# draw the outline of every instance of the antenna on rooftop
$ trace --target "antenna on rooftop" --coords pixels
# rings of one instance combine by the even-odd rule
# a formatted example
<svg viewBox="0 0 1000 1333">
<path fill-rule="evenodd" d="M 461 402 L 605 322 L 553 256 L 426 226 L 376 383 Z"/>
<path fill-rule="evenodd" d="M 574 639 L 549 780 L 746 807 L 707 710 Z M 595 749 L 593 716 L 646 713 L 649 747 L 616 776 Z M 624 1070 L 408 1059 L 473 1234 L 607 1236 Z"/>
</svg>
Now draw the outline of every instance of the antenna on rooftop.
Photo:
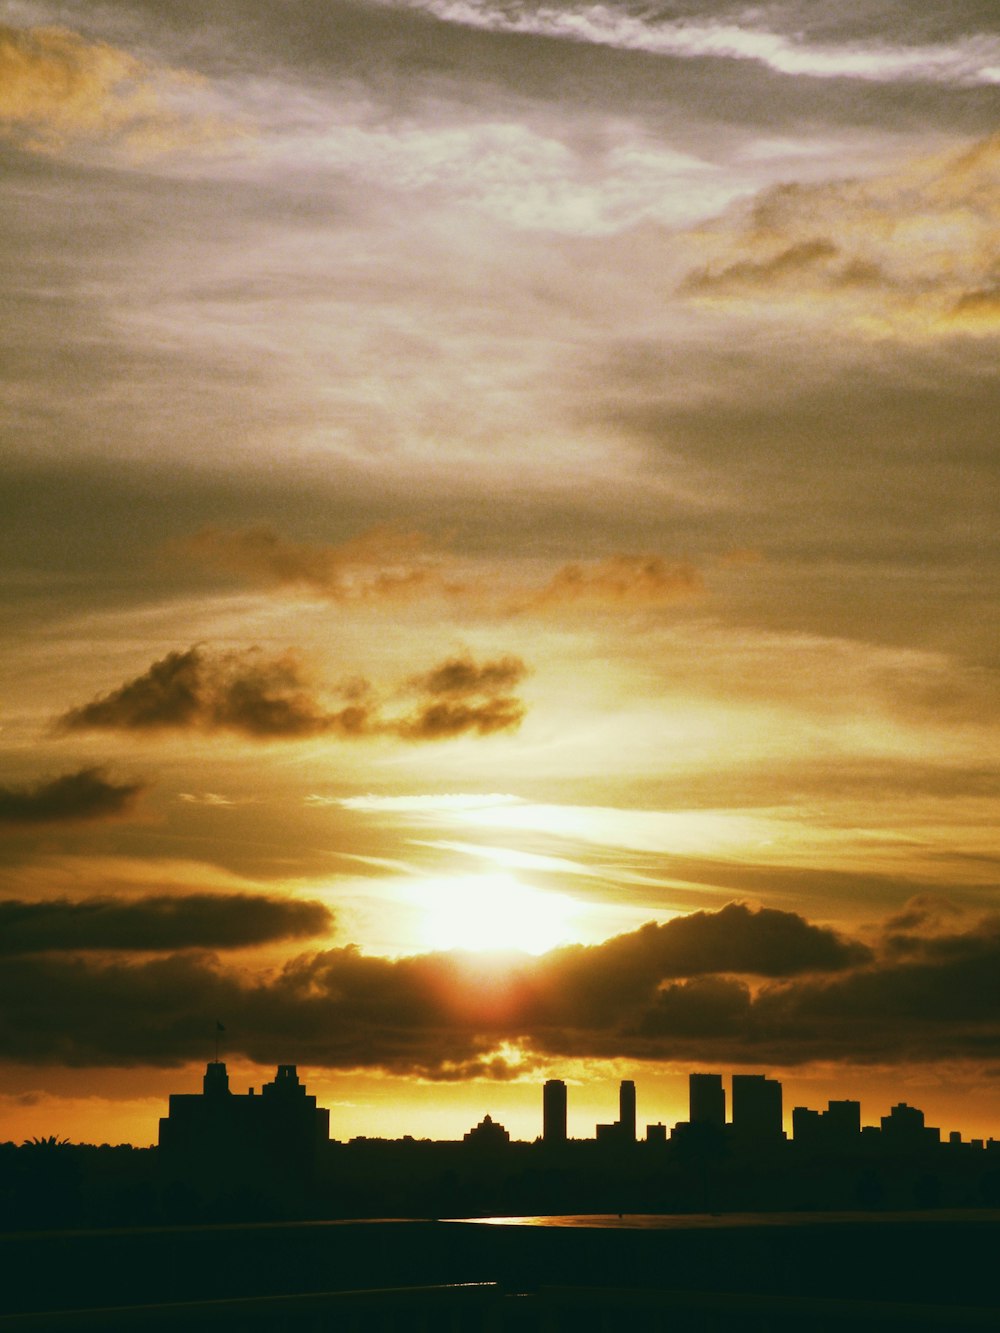
<svg viewBox="0 0 1000 1333">
<path fill-rule="evenodd" d="M 220 1035 L 225 1033 L 226 1029 L 222 1022 L 217 1018 L 215 1025 L 214 1062 L 218 1064 L 219 1058 Z"/>
</svg>

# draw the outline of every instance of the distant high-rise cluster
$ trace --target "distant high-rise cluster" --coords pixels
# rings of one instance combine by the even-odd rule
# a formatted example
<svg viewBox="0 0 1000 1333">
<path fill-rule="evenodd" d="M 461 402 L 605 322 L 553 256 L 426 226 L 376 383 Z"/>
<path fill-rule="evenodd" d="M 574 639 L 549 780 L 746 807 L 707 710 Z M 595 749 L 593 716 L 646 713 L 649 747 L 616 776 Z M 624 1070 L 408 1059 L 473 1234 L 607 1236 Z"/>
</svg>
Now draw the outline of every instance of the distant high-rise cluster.
<svg viewBox="0 0 1000 1333">
<path fill-rule="evenodd" d="M 689 1075 L 689 1118 L 676 1124 L 669 1136 L 671 1142 L 693 1141 L 703 1145 L 728 1143 L 735 1151 L 772 1148 L 787 1141 L 783 1123 L 783 1092 L 781 1082 L 759 1073 L 738 1073 L 731 1076 L 731 1114 L 727 1120 L 727 1096 L 721 1073 L 694 1072 Z M 845 1150 L 876 1139 L 886 1148 L 915 1149 L 941 1142 L 940 1130 L 925 1125 L 922 1111 L 899 1102 L 878 1126 L 862 1128 L 860 1101 L 831 1099 L 825 1112 L 797 1106 L 792 1112 L 792 1139 L 805 1150 Z M 622 1080 L 619 1090 L 619 1114 L 616 1122 L 596 1124 L 595 1141 L 608 1146 L 638 1142 L 636 1090 L 633 1080 Z M 562 1079 L 548 1079 L 543 1088 L 543 1145 L 553 1147 L 567 1143 L 567 1086 Z M 664 1124 L 647 1124 L 645 1136 L 646 1143 L 666 1143 L 668 1136 Z M 950 1134 L 948 1144 L 962 1145 L 961 1134 Z M 983 1148 L 982 1140 L 972 1140 L 970 1147 Z"/>
</svg>

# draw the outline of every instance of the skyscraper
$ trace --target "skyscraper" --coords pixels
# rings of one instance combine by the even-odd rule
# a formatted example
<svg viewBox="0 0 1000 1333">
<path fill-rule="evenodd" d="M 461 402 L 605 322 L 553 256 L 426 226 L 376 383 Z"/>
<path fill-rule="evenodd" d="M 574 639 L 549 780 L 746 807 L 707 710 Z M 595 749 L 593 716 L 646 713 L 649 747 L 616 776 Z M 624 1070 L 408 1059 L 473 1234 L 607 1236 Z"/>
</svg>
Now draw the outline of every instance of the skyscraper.
<svg viewBox="0 0 1000 1333">
<path fill-rule="evenodd" d="M 565 1083 L 558 1079 L 549 1079 L 543 1086 L 543 1142 L 548 1145 L 565 1143 L 567 1138 L 567 1091 Z"/>
<path fill-rule="evenodd" d="M 733 1074 L 732 1081 L 733 1132 L 735 1140 L 744 1145 L 765 1145 L 777 1142 L 783 1138 L 782 1117 L 782 1088 L 780 1082 L 758 1074 Z"/>
<path fill-rule="evenodd" d="M 620 1085 L 620 1103 L 619 1124 L 622 1139 L 629 1142 L 634 1142 L 636 1137 L 636 1093 L 634 1080 L 623 1080 Z"/>
<path fill-rule="evenodd" d="M 689 1120 L 691 1124 L 709 1125 L 720 1130 L 724 1128 L 726 1115 L 726 1101 L 721 1074 L 693 1073 L 689 1075 Z"/>
</svg>

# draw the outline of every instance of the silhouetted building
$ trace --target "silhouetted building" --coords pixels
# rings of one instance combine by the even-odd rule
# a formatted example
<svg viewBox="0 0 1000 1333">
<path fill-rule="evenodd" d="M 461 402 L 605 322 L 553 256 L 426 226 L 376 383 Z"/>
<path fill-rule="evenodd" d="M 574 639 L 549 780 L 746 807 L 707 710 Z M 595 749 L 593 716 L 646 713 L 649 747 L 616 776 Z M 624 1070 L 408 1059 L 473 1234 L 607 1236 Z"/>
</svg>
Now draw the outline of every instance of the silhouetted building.
<svg viewBox="0 0 1000 1333">
<path fill-rule="evenodd" d="M 820 1112 L 801 1107 L 794 1108 L 792 1114 L 793 1141 L 800 1147 L 811 1151 L 834 1152 L 850 1151 L 858 1146 L 861 1140 L 860 1103 L 852 1100 L 829 1101 L 827 1111 Z"/>
<path fill-rule="evenodd" d="M 623 1080 L 620 1085 L 619 1098 L 619 1124 L 621 1128 L 621 1135 L 624 1140 L 634 1143 L 636 1136 L 636 1092 L 634 1080 Z"/>
<path fill-rule="evenodd" d="M 479 1124 L 465 1134 L 463 1141 L 479 1149 L 493 1149 L 507 1145 L 510 1141 L 510 1134 L 500 1123 L 493 1120 L 488 1113 Z"/>
<path fill-rule="evenodd" d="M 823 1116 L 824 1128 L 832 1147 L 846 1148 L 853 1147 L 860 1137 L 861 1125 L 861 1111 L 860 1102 L 852 1100 L 830 1100 Z"/>
<path fill-rule="evenodd" d="M 733 1111 L 732 1130 L 735 1142 L 741 1146 L 767 1146 L 783 1140 L 782 1115 L 782 1088 L 779 1082 L 758 1074 L 735 1074 L 732 1078 L 732 1107 Z"/>
<path fill-rule="evenodd" d="M 564 1144 L 567 1139 L 567 1091 L 565 1082 L 558 1079 L 549 1079 L 543 1086 L 543 1141 L 548 1145 Z"/>
<path fill-rule="evenodd" d="M 689 1120 L 691 1124 L 709 1125 L 721 1130 L 725 1126 L 726 1114 L 726 1102 L 722 1076 L 718 1074 L 692 1073 L 689 1077 Z"/>
<path fill-rule="evenodd" d="M 920 1150 L 931 1144 L 940 1142 L 940 1129 L 925 1127 L 923 1112 L 905 1103 L 898 1103 L 892 1107 L 889 1115 L 881 1117 L 882 1142 L 885 1147 L 902 1151 Z"/>
<path fill-rule="evenodd" d="M 317 1107 L 315 1096 L 308 1095 L 294 1065 L 279 1066 L 274 1080 L 257 1096 L 252 1089 L 245 1095 L 232 1093 L 225 1064 L 216 1060 L 207 1065 L 201 1094 L 171 1094 L 168 1115 L 159 1121 L 159 1155 L 168 1174 L 203 1184 L 207 1189 L 238 1186 L 300 1184 L 315 1173 L 321 1148 L 329 1142 L 329 1110 Z"/>
<path fill-rule="evenodd" d="M 646 1128 L 646 1139 L 647 1143 L 665 1144 L 667 1140 L 666 1126 L 662 1123 L 658 1122 L 652 1124 L 648 1124 Z"/>
<path fill-rule="evenodd" d="M 822 1113 L 813 1109 L 799 1106 L 792 1109 L 792 1131 L 793 1141 L 797 1146 L 811 1150 L 820 1150 L 823 1146 L 822 1121 Z"/>
</svg>

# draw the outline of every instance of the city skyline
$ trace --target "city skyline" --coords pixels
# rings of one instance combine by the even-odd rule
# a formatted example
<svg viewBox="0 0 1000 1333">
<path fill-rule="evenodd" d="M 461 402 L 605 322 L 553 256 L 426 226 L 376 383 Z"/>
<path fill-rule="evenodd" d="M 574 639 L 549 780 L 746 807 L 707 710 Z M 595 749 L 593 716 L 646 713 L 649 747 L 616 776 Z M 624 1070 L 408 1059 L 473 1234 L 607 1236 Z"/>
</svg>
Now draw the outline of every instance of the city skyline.
<svg viewBox="0 0 1000 1333">
<path fill-rule="evenodd" d="M 847 8 L 734 0 L 448 0 L 219 0 L 206 10 L 145 0 L 0 0 L 0 591 L 4 629 L 0 726 L 0 1136 L 150 1142 L 166 1096 L 198 1081 L 215 1044 L 240 1087 L 292 1062 L 344 1132 L 458 1138 L 488 1110 L 517 1138 L 528 1137 L 547 1078 L 569 1084 L 568 1135 L 614 1120 L 621 1081 L 634 1081 L 654 1123 L 684 1118 L 687 1069 L 771 1072 L 792 1104 L 911 1102 L 976 1138 L 1000 1134 L 1000 673 L 996 652 L 1000 277 L 1000 13 L 985 1 L 863 0 Z"/>
<path fill-rule="evenodd" d="M 467 1143 L 474 1140 L 476 1130 L 496 1128 L 506 1141 L 541 1143 L 553 1149 L 574 1142 L 592 1142 L 609 1146 L 646 1142 L 664 1143 L 693 1128 L 731 1132 L 733 1146 L 751 1149 L 799 1139 L 811 1142 L 829 1125 L 834 1142 L 842 1146 L 865 1131 L 917 1125 L 929 1143 L 993 1145 L 995 1140 L 964 1135 L 960 1127 L 927 1126 L 923 1111 L 901 1099 L 874 1120 L 863 1116 L 859 1099 L 831 1098 L 825 1108 L 794 1106 L 785 1100 L 782 1081 L 759 1072 L 732 1072 L 727 1093 L 724 1074 L 692 1071 L 686 1076 L 687 1117 L 667 1124 L 638 1117 L 640 1106 L 635 1080 L 623 1078 L 618 1085 L 618 1119 L 613 1122 L 597 1122 L 591 1135 L 568 1134 L 569 1089 L 565 1080 L 551 1077 L 541 1087 L 539 1132 L 525 1140 L 510 1136 L 503 1123 L 487 1110 L 480 1121 L 460 1137 Z M 310 1127 L 315 1120 L 319 1141 L 337 1142 L 372 1139 L 371 1135 L 338 1136 L 331 1125 L 329 1109 L 319 1105 L 316 1095 L 309 1095 L 295 1065 L 278 1065 L 274 1079 L 261 1087 L 257 1108 L 289 1103 Z M 206 1065 L 200 1093 L 176 1092 L 170 1095 L 167 1117 L 160 1117 L 159 1146 L 176 1110 L 183 1125 L 190 1115 L 192 1127 L 198 1127 L 198 1107 L 234 1097 L 253 1107 L 256 1087 L 240 1092 L 232 1087 L 227 1065 L 216 1056 Z M 417 1137 L 407 1132 L 399 1138 L 409 1141 Z"/>
</svg>

